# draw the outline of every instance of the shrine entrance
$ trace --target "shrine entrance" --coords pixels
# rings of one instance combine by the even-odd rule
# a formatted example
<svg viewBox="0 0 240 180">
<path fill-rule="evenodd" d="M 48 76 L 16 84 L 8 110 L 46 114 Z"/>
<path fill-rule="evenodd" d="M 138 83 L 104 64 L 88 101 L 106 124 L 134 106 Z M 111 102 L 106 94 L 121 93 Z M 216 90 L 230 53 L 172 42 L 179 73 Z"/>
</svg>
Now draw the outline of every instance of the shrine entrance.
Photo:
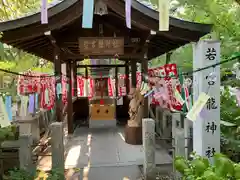
<svg viewBox="0 0 240 180">
<path fill-rule="evenodd" d="M 97 127 L 116 127 L 117 124 L 126 124 L 126 122 L 129 118 L 128 113 L 128 107 L 124 109 L 123 102 L 123 96 L 122 87 L 119 86 L 119 79 L 118 68 L 126 68 L 126 65 L 116 64 L 105 64 L 110 61 L 106 60 L 97 60 L 97 63 L 95 60 L 95 64 L 87 65 L 78 65 L 77 68 L 81 69 L 81 68 L 85 69 L 85 75 L 83 76 L 85 81 L 84 85 L 84 89 L 86 93 L 84 93 L 89 99 L 89 115 L 87 124 L 88 124 L 90 128 Z M 123 90 L 125 96 L 124 100 L 127 101 L 126 92 L 126 88 Z M 124 82 L 123 87 L 125 87 L 127 82 Z M 79 118 L 81 121 L 81 117 L 76 117 Z M 129 88 L 129 84 L 127 87 Z"/>
<path fill-rule="evenodd" d="M 118 89 L 118 84 L 113 85 L 115 88 L 110 89 L 113 78 L 110 77 L 110 70 L 115 67 L 115 72 L 118 73 L 117 68 L 117 64 L 105 66 L 108 63 L 112 64 L 112 60 L 100 59 L 95 59 L 94 66 L 90 60 L 90 65 L 85 66 L 85 79 L 87 83 L 85 88 L 87 93 L 86 96 L 89 97 L 89 110 L 88 124 L 90 128 L 97 127 L 116 127 L 117 122 L 116 118 L 116 109 L 117 105 L 116 100 L 118 96 L 116 89 Z M 79 40 L 80 53 L 86 56 L 92 57 L 93 55 L 98 56 L 106 56 L 114 58 L 115 55 L 124 55 L 124 37 L 80 37 Z M 92 81 L 93 86 L 89 87 L 89 81 Z M 89 88 L 91 88 L 91 95 L 89 96 Z M 115 82 L 119 78 L 115 77 Z M 118 74 L 115 75 L 118 76 Z M 108 92 L 111 91 L 111 93 Z"/>
<path fill-rule="evenodd" d="M 93 15 L 93 22 L 88 29 L 80 25 L 83 23 L 83 0 L 65 0 L 48 9 L 48 25 L 41 23 L 40 13 L 14 20 L 0 23 L 0 30 L 3 34 L 1 41 L 2 42 L 52 62 L 54 63 L 54 69 L 55 87 L 59 89 L 62 85 L 62 79 L 65 79 L 68 85 L 67 90 L 60 93 L 68 98 L 66 103 L 59 98 L 59 92 L 55 94 L 56 120 L 63 121 L 63 110 L 65 104 L 67 115 L 68 134 L 72 134 L 76 123 L 80 118 L 87 119 L 91 113 L 90 118 L 99 119 L 101 114 L 103 120 L 106 118 L 115 123 L 113 117 L 128 116 L 129 101 L 127 95 L 130 91 L 130 87 L 135 90 L 140 81 L 148 83 L 148 62 L 153 59 L 179 47 L 191 42 L 196 42 L 203 36 L 209 33 L 211 29 L 211 25 L 207 25 L 188 22 L 170 17 L 169 31 L 159 31 L 159 13 L 136 0 L 132 0 L 131 11 L 130 26 L 126 27 L 125 0 L 99 0 L 95 3 Z M 98 77 L 93 77 L 96 82 L 96 94 L 89 97 L 90 93 L 81 94 L 81 88 L 78 84 L 78 73 L 77 68 L 90 68 L 86 66 L 77 64 L 85 59 L 93 60 L 102 59 L 117 59 L 122 62 L 121 66 L 125 69 L 124 72 L 120 72 L 119 64 L 116 69 L 116 63 L 109 63 L 104 65 L 104 67 L 115 68 L 114 79 L 115 87 L 118 87 L 120 73 L 124 76 L 126 91 L 122 96 L 123 101 L 122 105 L 115 108 L 116 104 L 116 98 L 119 97 L 119 88 L 112 92 L 112 95 L 108 95 L 102 104 L 101 98 L 107 93 L 99 91 L 99 87 L 106 86 L 106 80 L 101 80 L 101 76 L 98 72 Z M 142 113 L 143 117 L 149 117 L 149 102 L 148 98 L 144 98 Z M 90 72 L 86 71 L 85 76 L 89 84 L 90 76 Z M 101 64 L 93 64 L 95 68 L 101 70 Z M 61 65 L 66 64 L 66 70 L 64 73 Z M 104 102 L 110 106 L 107 111 Z M 137 70 L 137 63 L 142 67 Z M 131 73 L 131 84 L 129 77 Z M 113 95 L 113 99 L 108 97 Z M 99 97 L 94 100 L 93 97 Z"/>
</svg>

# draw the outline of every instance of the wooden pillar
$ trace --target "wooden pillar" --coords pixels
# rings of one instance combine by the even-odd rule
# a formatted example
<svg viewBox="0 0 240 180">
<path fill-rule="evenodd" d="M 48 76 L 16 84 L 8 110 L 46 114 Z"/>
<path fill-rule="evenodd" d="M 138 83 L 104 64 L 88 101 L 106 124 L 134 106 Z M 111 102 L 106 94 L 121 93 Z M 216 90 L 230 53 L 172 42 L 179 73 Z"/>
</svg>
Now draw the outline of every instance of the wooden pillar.
<svg viewBox="0 0 240 180">
<path fill-rule="evenodd" d="M 118 67 L 116 67 L 115 70 L 115 96 L 118 97 Z"/>
<path fill-rule="evenodd" d="M 129 63 L 127 60 L 125 64 L 126 65 L 125 68 L 126 80 L 125 78 L 126 91 L 127 96 L 128 95 L 130 91 L 129 77 Z"/>
<path fill-rule="evenodd" d="M 133 61 L 129 62 L 131 63 L 131 86 L 132 88 L 136 88 L 137 82 L 136 76 L 137 68 L 136 61 L 131 60 Z"/>
<path fill-rule="evenodd" d="M 73 79 L 73 84 L 74 96 L 77 97 L 77 92 L 78 94 L 77 87 L 77 62 L 75 61 L 73 61 L 72 67 L 72 71 L 73 77 L 72 75 Z"/>
<path fill-rule="evenodd" d="M 88 67 L 85 67 L 85 76 L 86 80 L 84 85 L 85 91 L 85 95 L 87 98 L 89 94 L 88 83 Z"/>
<path fill-rule="evenodd" d="M 56 113 L 56 121 L 61 122 L 63 118 L 62 113 L 63 113 L 62 110 L 63 107 L 62 102 L 62 92 L 57 92 L 57 90 L 59 86 L 62 87 L 62 83 L 61 68 L 61 59 L 59 58 L 58 51 L 55 50 L 54 61 L 54 68 L 56 80 L 55 81 L 55 85 L 56 89 L 55 94 L 56 99 L 55 103 Z M 61 94 L 58 94 L 59 93 Z"/>
<path fill-rule="evenodd" d="M 146 83 L 148 83 L 148 62 L 147 58 L 144 58 L 142 61 L 142 81 Z M 146 118 L 149 116 L 148 98 L 144 98 L 144 104 L 143 117 Z"/>
<path fill-rule="evenodd" d="M 67 114 L 68 130 L 68 134 L 72 134 L 73 132 L 73 121 L 72 117 L 73 113 L 72 95 L 72 90 L 71 92 L 72 86 L 72 82 L 71 84 L 72 80 L 71 71 L 72 70 L 71 65 L 72 64 L 70 60 L 67 64 L 67 73 L 68 85 L 67 94 L 68 92 L 67 99 L 68 104 L 67 107 L 68 108 L 67 111 L 68 113 Z"/>
</svg>

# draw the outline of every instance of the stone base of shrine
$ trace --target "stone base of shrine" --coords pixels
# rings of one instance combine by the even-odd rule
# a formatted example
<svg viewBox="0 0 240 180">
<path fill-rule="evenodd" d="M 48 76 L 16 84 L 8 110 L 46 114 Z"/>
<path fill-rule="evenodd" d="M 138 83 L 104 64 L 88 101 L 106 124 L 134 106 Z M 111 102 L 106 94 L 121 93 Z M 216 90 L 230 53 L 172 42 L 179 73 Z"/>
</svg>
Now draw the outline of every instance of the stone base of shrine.
<svg viewBox="0 0 240 180">
<path fill-rule="evenodd" d="M 129 144 L 136 145 L 141 145 L 142 143 L 142 127 L 131 127 L 127 125 L 125 127 L 125 142 Z"/>
<path fill-rule="evenodd" d="M 89 123 L 89 128 L 108 128 L 117 127 L 117 123 L 116 119 L 110 120 L 91 120 L 90 118 Z"/>
</svg>

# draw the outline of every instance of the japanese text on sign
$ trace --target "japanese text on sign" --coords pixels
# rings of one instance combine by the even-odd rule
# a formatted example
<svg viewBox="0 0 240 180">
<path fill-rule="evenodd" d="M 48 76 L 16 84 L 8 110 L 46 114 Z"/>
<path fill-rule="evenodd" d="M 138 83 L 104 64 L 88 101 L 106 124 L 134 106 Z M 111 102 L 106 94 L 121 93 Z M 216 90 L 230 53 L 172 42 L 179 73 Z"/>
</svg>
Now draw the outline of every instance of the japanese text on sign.
<svg viewBox="0 0 240 180">
<path fill-rule="evenodd" d="M 216 151 L 215 148 L 208 147 L 205 153 L 205 155 L 209 158 L 213 157 Z"/>
<path fill-rule="evenodd" d="M 215 98 L 211 97 L 212 98 L 209 98 L 206 104 L 207 104 L 207 109 L 209 110 L 213 109 L 217 109 L 216 101 Z"/>
<path fill-rule="evenodd" d="M 87 37 L 89 38 L 84 37 L 80 37 L 79 39 L 79 43 L 80 53 L 84 55 L 116 55 L 116 54 L 120 55 L 124 54 L 124 38 L 105 37 Z"/>
<path fill-rule="evenodd" d="M 215 153 L 220 153 L 220 66 L 214 64 L 220 63 L 220 42 L 211 40 L 204 40 L 200 41 L 194 45 L 194 65 L 193 69 L 195 70 L 203 68 L 203 70 L 199 72 L 193 74 L 193 86 L 194 106 L 196 103 L 196 101 L 202 92 L 206 93 L 209 97 L 206 102 L 201 112 L 197 117 L 193 124 L 193 148 L 196 153 L 209 159 L 212 164 L 214 161 L 213 157 Z M 200 147 L 199 144 L 203 144 Z"/>
<path fill-rule="evenodd" d="M 217 124 L 216 126 L 215 122 L 210 122 L 212 123 L 208 122 L 205 130 L 207 132 L 212 132 L 210 133 L 214 134 L 217 128 Z"/>
<path fill-rule="evenodd" d="M 205 156 L 210 159 L 214 156 L 215 152 L 219 152 L 219 146 L 220 140 L 219 136 L 220 130 L 220 118 L 219 105 L 220 101 L 219 96 L 220 95 L 219 90 L 220 83 L 219 80 L 219 67 L 215 67 L 204 71 L 203 77 L 205 77 L 204 84 L 209 87 L 208 88 L 207 92 L 210 97 L 207 102 L 205 107 L 208 112 L 209 112 L 207 118 L 206 116 L 204 130 L 205 131 L 204 135 L 206 142 L 204 143 L 206 143 L 204 147 L 205 152 Z M 204 51 L 205 57 L 204 66 L 206 66 L 214 64 L 218 62 L 219 62 L 219 48 L 211 43 L 209 43 L 208 46 L 205 46 L 205 53 Z"/>
<path fill-rule="evenodd" d="M 206 58 L 207 59 L 212 61 L 216 59 L 216 54 L 217 56 L 215 48 L 208 48 L 205 56 Z"/>
</svg>

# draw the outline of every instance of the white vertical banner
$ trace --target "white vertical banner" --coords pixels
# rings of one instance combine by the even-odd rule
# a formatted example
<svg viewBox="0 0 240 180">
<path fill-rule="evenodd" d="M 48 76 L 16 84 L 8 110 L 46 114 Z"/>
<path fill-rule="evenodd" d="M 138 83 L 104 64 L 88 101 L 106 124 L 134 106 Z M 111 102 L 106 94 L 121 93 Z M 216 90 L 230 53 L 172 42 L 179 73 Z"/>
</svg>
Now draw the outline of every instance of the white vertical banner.
<svg viewBox="0 0 240 180">
<path fill-rule="evenodd" d="M 160 0 L 158 1 L 159 17 L 159 31 L 169 31 L 169 13 L 170 1 L 168 0 Z"/>
<path fill-rule="evenodd" d="M 89 78 L 85 79 L 87 78 L 84 78 L 84 96 L 87 97 L 89 96 Z"/>
<path fill-rule="evenodd" d="M 212 162 L 212 158 L 216 152 L 220 152 L 220 65 L 208 68 L 200 71 L 193 74 L 193 85 L 194 103 L 197 100 L 200 93 L 203 92 L 210 96 L 206 104 L 197 118 L 193 123 L 193 148 L 195 152 L 199 155 L 206 157 Z M 212 40 L 205 40 L 201 41 L 193 45 L 193 70 L 201 69 L 202 68 L 213 65 L 220 62 L 220 42 Z"/>
</svg>

